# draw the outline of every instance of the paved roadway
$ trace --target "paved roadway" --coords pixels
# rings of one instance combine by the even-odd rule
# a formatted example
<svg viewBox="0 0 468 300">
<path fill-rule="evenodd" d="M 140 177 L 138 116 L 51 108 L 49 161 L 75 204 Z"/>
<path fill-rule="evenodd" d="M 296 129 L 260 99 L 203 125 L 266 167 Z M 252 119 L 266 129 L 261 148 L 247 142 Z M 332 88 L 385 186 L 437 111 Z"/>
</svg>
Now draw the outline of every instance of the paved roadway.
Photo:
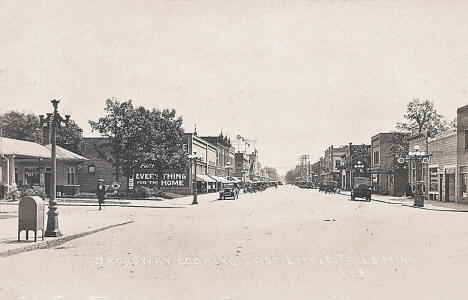
<svg viewBox="0 0 468 300">
<path fill-rule="evenodd" d="M 239 200 L 215 201 L 215 194 L 202 197 L 198 206 L 186 205 L 188 198 L 165 201 L 165 205 L 181 208 L 160 209 L 107 207 L 100 213 L 109 218 L 115 214 L 116 222 L 132 219 L 135 223 L 110 229 L 66 243 L 56 248 L 33 251 L 0 259 L 0 294 L 2 299 L 458 299 L 464 298 L 468 293 L 468 281 L 465 276 L 468 265 L 468 217 L 466 213 L 432 211 L 375 202 L 350 201 L 346 196 L 320 193 L 316 190 L 302 190 L 292 186 L 284 186 L 255 194 L 241 194 Z M 85 210 L 89 215 L 90 207 L 75 207 L 77 216 Z"/>
</svg>

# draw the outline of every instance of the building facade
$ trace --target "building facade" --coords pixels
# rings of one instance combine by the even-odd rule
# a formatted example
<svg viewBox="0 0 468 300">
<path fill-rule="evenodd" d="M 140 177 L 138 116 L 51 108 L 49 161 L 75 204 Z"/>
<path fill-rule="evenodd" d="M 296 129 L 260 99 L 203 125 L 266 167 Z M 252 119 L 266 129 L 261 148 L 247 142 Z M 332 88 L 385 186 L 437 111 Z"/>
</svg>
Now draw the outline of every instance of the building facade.
<svg viewBox="0 0 468 300">
<path fill-rule="evenodd" d="M 196 182 L 198 193 L 206 193 L 215 192 L 222 188 L 223 184 L 227 183 L 227 168 L 228 164 L 234 167 L 234 149 L 230 144 L 229 140 L 223 137 L 200 137 L 195 133 L 184 133 L 181 143 L 183 150 L 187 155 L 194 154 L 198 157 L 185 170 L 162 170 L 161 175 L 151 162 L 145 163 L 137 170 L 132 178 L 128 178 L 121 176 L 118 181 L 120 188 L 119 192 L 125 192 L 140 185 L 150 188 L 156 188 L 159 186 L 162 190 L 184 195 L 193 193 L 194 188 L 193 183 Z M 83 183 L 83 191 L 91 192 L 95 192 L 97 180 L 102 177 L 107 185 L 116 182 L 116 172 L 111 164 L 106 161 L 100 153 L 108 151 L 103 145 L 107 143 L 107 138 L 84 138 L 84 153 L 91 159 L 84 164 L 80 173 Z M 196 169 L 196 181 L 195 178 L 195 167 Z"/>
<path fill-rule="evenodd" d="M 408 181 L 414 193 L 417 181 L 424 181 L 425 192 L 428 199 L 449 202 L 455 202 L 457 198 L 457 194 L 458 186 L 457 182 L 458 178 L 457 173 L 457 133 L 452 131 L 438 135 L 433 138 L 428 138 L 426 133 L 420 133 L 412 135 L 409 139 L 410 142 L 409 147 L 410 151 L 414 150 L 416 146 L 422 152 L 430 156 L 426 161 L 410 160 L 408 164 Z"/>
<path fill-rule="evenodd" d="M 456 181 L 458 186 L 456 195 L 458 203 L 468 204 L 468 162 L 468 105 L 466 105 L 457 109 L 457 147 L 456 145 L 457 153 L 457 177 Z"/>
<path fill-rule="evenodd" d="M 7 138 L 1 138 L 0 167 L 0 185 L 5 188 L 1 191 L 5 191 L 7 187 L 16 186 L 20 188 L 24 188 L 38 186 L 43 187 L 47 195 L 50 195 L 51 167 L 51 145 L 42 145 L 37 143 Z M 69 195 L 73 195 L 81 191 L 81 178 L 78 173 L 82 166 L 83 162 L 87 162 L 87 158 L 58 146 L 56 148 L 56 174 L 57 196 Z"/>
<path fill-rule="evenodd" d="M 238 152 L 236 153 L 235 154 L 235 166 L 233 171 L 233 176 L 243 178 L 244 181 L 250 181 L 250 177 L 249 174 L 250 170 L 249 155 L 243 152 Z"/>
<path fill-rule="evenodd" d="M 370 166 L 370 157 L 371 159 L 370 151 L 371 145 L 367 145 L 363 144 L 359 145 L 353 145 L 352 143 L 348 143 L 350 144 L 344 147 L 344 155 L 342 155 L 341 182 L 341 188 L 344 190 L 351 190 L 353 186 L 354 182 L 354 177 L 369 177 L 367 170 Z M 355 167 L 359 164 L 364 167 L 362 169 L 358 169 Z"/>
<path fill-rule="evenodd" d="M 327 180 L 338 181 L 338 187 L 341 187 L 341 175 L 342 161 L 342 157 L 345 153 L 345 147 L 335 147 L 332 145 L 325 151 L 324 160 L 324 179 Z"/>
<path fill-rule="evenodd" d="M 408 182 L 408 175 L 407 170 L 404 165 L 397 164 L 396 160 L 396 156 L 392 148 L 394 133 L 379 133 L 371 138 L 371 166 L 370 171 L 374 189 L 380 194 L 387 194 L 395 196 L 402 196 L 406 193 L 406 189 Z"/>
<path fill-rule="evenodd" d="M 214 175 L 220 177 L 228 177 L 228 172 L 226 167 L 229 165 L 234 167 L 235 161 L 234 155 L 235 153 L 235 148 L 231 144 L 230 140 L 226 137 L 221 134 L 218 136 L 208 136 L 200 137 L 204 140 L 208 142 L 216 147 L 216 153 L 215 174 L 209 174 Z"/>
</svg>

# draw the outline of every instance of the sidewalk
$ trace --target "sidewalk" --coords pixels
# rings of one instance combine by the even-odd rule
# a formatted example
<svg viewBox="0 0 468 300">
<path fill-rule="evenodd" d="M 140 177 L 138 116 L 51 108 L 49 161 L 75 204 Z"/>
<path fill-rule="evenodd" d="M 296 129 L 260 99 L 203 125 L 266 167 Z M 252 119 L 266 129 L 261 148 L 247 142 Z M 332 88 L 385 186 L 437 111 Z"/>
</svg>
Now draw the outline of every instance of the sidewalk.
<svg viewBox="0 0 468 300">
<path fill-rule="evenodd" d="M 462 204 L 451 202 L 445 202 L 429 200 L 424 200 L 424 207 L 413 207 L 414 202 L 414 198 L 402 197 L 390 196 L 386 195 L 372 194 L 372 201 L 375 201 L 394 205 L 398 205 L 411 207 L 421 209 L 440 211 L 464 212 L 468 212 L 468 206 Z M 350 197 L 351 193 L 350 191 L 340 191 L 340 194 Z"/>
<path fill-rule="evenodd" d="M 18 219 L 18 207 L 19 201 L 5 202 L 7 201 L 0 201 L 0 257 L 37 249 L 55 247 L 63 242 L 127 223 L 133 222 L 133 214 L 127 208 L 172 209 L 176 209 L 188 207 L 192 204 L 193 195 L 189 195 L 184 197 L 173 199 L 118 200 L 112 199 L 106 200 L 101 211 L 98 210 L 98 205 L 97 200 L 89 199 L 78 199 L 74 198 L 66 199 L 58 199 L 59 225 L 63 236 L 58 238 L 44 238 L 44 243 L 42 240 L 42 231 L 38 232 L 37 242 L 34 242 L 34 233 L 30 230 L 28 242 L 25 239 L 25 231 L 21 231 L 21 238 L 19 243 L 17 239 Z M 198 200 L 200 204 L 216 199 L 219 194 L 216 193 L 198 195 Z M 44 202 L 45 212 L 44 226 L 47 227 L 47 201 Z"/>
</svg>

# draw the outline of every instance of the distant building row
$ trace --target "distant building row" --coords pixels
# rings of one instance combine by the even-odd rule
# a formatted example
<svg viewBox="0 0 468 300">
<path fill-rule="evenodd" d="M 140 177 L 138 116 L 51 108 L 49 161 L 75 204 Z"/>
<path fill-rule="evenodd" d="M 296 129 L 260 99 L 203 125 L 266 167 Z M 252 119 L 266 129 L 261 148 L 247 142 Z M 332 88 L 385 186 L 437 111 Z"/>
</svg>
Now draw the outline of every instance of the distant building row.
<svg viewBox="0 0 468 300">
<path fill-rule="evenodd" d="M 355 145 L 351 144 L 340 147 L 330 146 L 316 163 L 310 165 L 304 170 L 312 180 L 318 183 L 330 180 L 337 181 L 339 187 L 345 190 L 350 190 L 353 185 L 353 178 L 357 176 L 371 177 L 376 193 L 398 196 L 409 195 L 413 193 L 417 182 L 424 182 L 427 199 L 451 202 L 468 203 L 468 105 L 457 109 L 457 130 L 441 134 L 431 138 L 425 133 L 418 133 L 405 136 L 406 140 L 409 141 L 409 152 L 425 156 L 422 160 L 412 159 L 413 156 L 400 157 L 396 148 L 397 140 L 402 136 L 395 133 L 380 133 L 373 136 L 370 144 Z"/>
</svg>

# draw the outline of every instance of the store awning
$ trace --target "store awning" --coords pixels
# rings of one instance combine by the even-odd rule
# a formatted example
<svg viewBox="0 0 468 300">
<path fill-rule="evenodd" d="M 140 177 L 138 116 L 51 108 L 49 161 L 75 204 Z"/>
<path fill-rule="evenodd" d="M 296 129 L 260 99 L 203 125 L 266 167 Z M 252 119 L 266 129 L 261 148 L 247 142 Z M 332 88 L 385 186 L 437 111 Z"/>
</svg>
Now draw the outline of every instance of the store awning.
<svg viewBox="0 0 468 300">
<path fill-rule="evenodd" d="M 8 155 L 14 155 L 18 158 L 41 158 L 46 159 L 51 158 L 51 145 L 44 146 L 40 144 L 34 142 L 26 141 L 21 140 L 2 137 L 0 142 L 1 146 L 1 154 Z M 73 152 L 67 150 L 61 147 L 57 146 L 56 149 L 56 154 L 57 160 L 66 160 L 83 161 L 87 161 L 88 159 L 77 154 Z"/>
<path fill-rule="evenodd" d="M 223 183 L 229 183 L 229 182 L 226 178 L 218 176 L 210 175 L 209 176 L 218 182 Z"/>
<path fill-rule="evenodd" d="M 217 181 L 215 180 L 209 176 L 207 175 L 198 175 L 197 173 L 197 181 L 199 181 L 211 183 L 215 183 Z"/>
<path fill-rule="evenodd" d="M 231 182 L 237 183 L 241 183 L 242 181 L 239 179 L 235 177 L 231 177 Z"/>
</svg>

